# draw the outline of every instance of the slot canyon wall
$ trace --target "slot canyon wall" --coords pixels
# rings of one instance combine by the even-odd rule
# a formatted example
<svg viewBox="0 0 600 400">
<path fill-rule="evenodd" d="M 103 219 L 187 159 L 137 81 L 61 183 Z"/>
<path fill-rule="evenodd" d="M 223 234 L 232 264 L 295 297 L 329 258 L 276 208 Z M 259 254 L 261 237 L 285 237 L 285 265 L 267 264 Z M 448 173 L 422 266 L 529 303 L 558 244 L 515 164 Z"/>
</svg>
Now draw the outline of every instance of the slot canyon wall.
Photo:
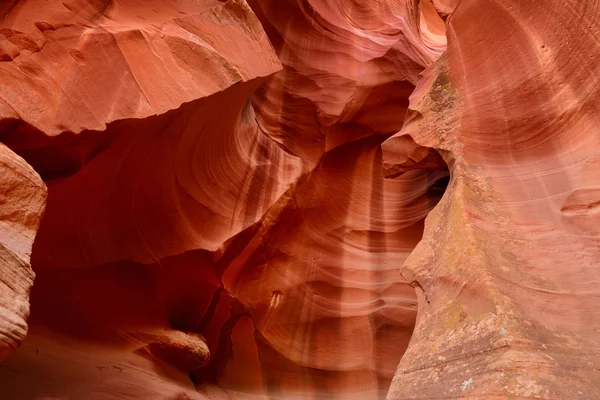
<svg viewBox="0 0 600 400">
<path fill-rule="evenodd" d="M 197 399 L 411 399 L 490 398 L 600 399 L 600 84 L 600 2 L 596 0 L 373 0 L 7 0 L 0 6 L 0 398 L 12 400 Z"/>
</svg>

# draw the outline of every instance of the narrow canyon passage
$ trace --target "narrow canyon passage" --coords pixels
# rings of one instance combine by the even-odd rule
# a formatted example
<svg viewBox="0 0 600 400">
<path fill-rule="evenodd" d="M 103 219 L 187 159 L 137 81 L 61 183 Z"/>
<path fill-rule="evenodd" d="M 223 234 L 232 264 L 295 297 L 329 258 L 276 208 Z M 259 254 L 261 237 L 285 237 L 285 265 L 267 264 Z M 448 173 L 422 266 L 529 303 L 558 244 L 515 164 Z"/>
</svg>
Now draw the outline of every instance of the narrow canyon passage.
<svg viewBox="0 0 600 400">
<path fill-rule="evenodd" d="M 263 396 L 270 398 L 384 398 L 413 331 L 417 309 L 414 289 L 397 271 L 422 236 L 424 218 L 443 195 L 449 172 L 443 163 L 419 165 L 422 151 L 407 155 L 417 160 L 390 179 L 384 178 L 381 143 L 401 129 L 418 74 L 444 50 L 443 22 L 430 4 L 383 2 L 372 9 L 359 5 L 291 2 L 285 7 L 268 2 L 205 2 L 181 10 L 174 4 L 156 2 L 143 12 L 139 1 L 116 2 L 94 14 L 95 5 L 79 1 L 79 19 L 91 18 L 83 35 L 80 27 L 57 22 L 74 12 L 65 6 L 51 20 L 11 33 L 42 42 L 30 65 L 43 65 L 47 57 L 65 57 L 69 70 L 38 70 L 33 76 L 55 75 L 71 86 L 74 78 L 87 80 L 59 103 L 54 120 L 15 118 L 3 120 L 1 141 L 35 168 L 49 189 L 46 208 L 30 257 L 36 277 L 32 290 L 28 337 L 16 353 L 0 366 L 0 387 L 13 398 L 215 398 Z M 25 28 L 29 3 L 16 3 L 4 18 L 16 27 Z M 105 83 L 85 79 L 106 70 Z M 63 55 L 65 43 L 74 42 L 74 49 Z M 88 89 L 100 94 L 98 98 L 83 97 Z M 177 92 L 179 81 L 194 89 Z M 95 116 L 87 120 L 81 115 L 86 108 Z"/>
<path fill-rule="evenodd" d="M 176 377 L 181 386 L 187 378 L 181 371 L 189 371 L 198 392 L 210 398 L 222 390 L 243 397 L 249 394 L 266 394 L 273 398 L 384 397 L 413 330 L 416 311 L 414 289 L 401 278 L 398 268 L 422 236 L 424 217 L 443 195 L 447 170 L 412 170 L 393 180 L 384 180 L 381 171 L 380 138 L 365 138 L 328 152 L 315 170 L 305 176 L 270 209 L 263 221 L 244 230 L 219 251 L 194 250 L 164 259 L 152 265 L 121 261 L 90 268 L 35 267 L 37 275 L 31 298 L 30 335 L 20 350 L 0 368 L 0 384 L 17 399 L 38 393 L 81 395 L 87 391 L 120 393 L 131 397 L 139 395 L 139 388 L 129 383 L 148 379 L 151 375 Z M 192 340 L 180 342 L 177 331 L 199 333 L 206 341 L 208 356 L 193 358 L 198 351 Z M 148 395 L 159 387 L 149 386 Z M 18 370 L 29 371 L 20 378 Z"/>
<path fill-rule="evenodd" d="M 600 92 L 594 80 L 600 66 L 600 3 L 596 0 L 558 2 L 475 0 L 66 0 L 62 2 L 11 0 L 0 4 L 0 373 L 0 397 L 15 400 L 409 399 L 486 398 L 600 399 L 600 298 L 598 206 Z"/>
<path fill-rule="evenodd" d="M 46 245 L 64 225 L 45 225 L 74 212 L 75 208 L 64 209 L 52 199 L 71 178 L 47 180 L 50 191 L 48 206 L 31 259 L 37 276 L 31 297 L 30 333 L 24 345 L 10 360 L 0 366 L 0 384 L 16 398 L 27 398 L 41 392 L 82 396 L 86 391 L 119 393 L 134 397 L 141 391 L 127 382 L 147 380 L 151 373 L 143 370 L 152 364 L 158 376 L 173 376 L 182 386 L 187 378 L 180 370 L 188 371 L 199 392 L 211 397 L 216 387 L 241 393 L 266 394 L 275 398 L 349 396 L 383 398 L 413 330 L 417 303 L 413 288 L 404 281 L 397 270 L 422 236 L 424 218 L 443 195 L 449 174 L 444 167 L 411 170 L 394 179 L 384 179 L 380 145 L 384 137 L 373 136 L 346 143 L 327 152 L 314 170 L 303 176 L 270 207 L 263 218 L 231 239 L 218 251 L 192 250 L 149 264 L 122 261 L 100 264 L 91 268 L 69 267 L 66 249 L 59 247 L 62 264 L 52 264 L 56 244 Z M 178 342 L 177 331 L 199 333 L 206 341 L 206 353 L 198 360 L 186 353 L 197 351 L 194 342 Z M 69 191 L 92 191 L 89 196 L 96 196 L 86 178 Z M 88 163 L 79 174 L 110 155 L 108 151 Z M 124 131 L 110 146 L 119 149 L 119 140 L 130 141 Z M 243 219 L 254 219 L 256 211 L 243 210 Z M 34 158 L 28 159 L 33 166 L 41 164 Z M 107 171 L 112 158 L 99 170 Z M 253 178 L 245 177 L 249 188 Z M 148 395 L 158 387 L 150 386 Z M 19 370 L 29 371 L 20 377 Z M 261 182 L 262 191 L 269 189 Z"/>
</svg>

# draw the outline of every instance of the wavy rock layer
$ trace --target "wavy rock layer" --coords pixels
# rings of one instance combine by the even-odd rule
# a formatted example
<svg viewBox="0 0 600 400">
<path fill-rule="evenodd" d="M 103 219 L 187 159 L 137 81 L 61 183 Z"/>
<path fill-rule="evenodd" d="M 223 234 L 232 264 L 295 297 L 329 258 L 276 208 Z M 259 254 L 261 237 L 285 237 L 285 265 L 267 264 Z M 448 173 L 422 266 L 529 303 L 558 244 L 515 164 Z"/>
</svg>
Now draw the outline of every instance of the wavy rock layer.
<svg viewBox="0 0 600 400">
<path fill-rule="evenodd" d="M 427 70 L 411 99 L 410 121 L 399 134 L 383 144 L 385 163 L 402 170 L 413 149 L 402 153 L 401 147 L 408 137 L 422 147 L 438 149 L 449 163 L 452 177 L 447 194 L 427 219 L 424 237 L 402 268 L 402 275 L 419 283 L 419 313 L 412 341 L 399 367 L 387 399 L 472 397 L 592 399 L 600 397 L 600 316 L 597 305 L 600 300 L 598 206 L 600 92 L 596 83 L 600 55 L 598 2 L 584 1 L 555 4 L 539 1 L 528 2 L 479 0 L 462 2 L 448 20 L 448 51 L 442 59 Z"/>
<path fill-rule="evenodd" d="M 154 276 L 162 276 L 163 260 L 195 249 L 217 250 L 233 236 L 257 221 L 298 176 L 301 162 L 258 131 L 249 98 L 265 77 L 282 68 L 256 17 L 245 3 L 236 1 L 166 2 L 109 2 L 75 1 L 53 4 L 34 2 L 15 2 L 3 9 L 2 29 L 3 47 L 1 111 L 1 140 L 29 161 L 47 182 L 49 189 L 47 212 L 36 240 L 32 263 L 38 277 L 32 296 L 32 334 L 28 344 L 1 369 L 3 392 L 16 399 L 40 395 L 73 397 L 130 398 L 176 397 L 183 393 L 192 398 L 205 398 L 195 391 L 187 373 L 206 364 L 211 351 L 202 335 L 171 328 L 174 310 L 158 301 L 162 290 Z M 200 264 L 179 279 L 190 281 L 203 272 Z M 188 287 L 187 296 L 193 297 L 198 287 Z M 211 275 L 200 275 L 209 285 Z"/>
<path fill-rule="evenodd" d="M 29 294 L 34 278 L 34 274 L 30 266 L 31 247 L 43 212 L 47 193 L 46 188 L 39 176 L 25 161 L 5 146 L 0 144 L 0 262 L 0 361 L 5 360 L 24 340 L 28 330 L 27 320 L 29 313 Z"/>
<path fill-rule="evenodd" d="M 254 124 L 252 108 L 245 104 L 262 77 L 277 71 L 281 67 L 251 10 L 244 3 L 208 1 L 193 4 L 189 10 L 174 3 L 157 2 L 156 7 L 131 0 L 96 10 L 94 3 L 62 4 L 59 10 L 49 9 L 47 21 L 31 23 L 31 2 L 15 4 L 3 22 L 13 28 L 1 30 L 10 40 L 20 34 L 29 41 L 40 40 L 40 50 L 23 52 L 11 62 L 1 64 L 8 90 L 3 93 L 3 103 L 19 117 L 12 124 L 8 113 L 3 141 L 19 152 L 50 182 L 49 211 L 36 244 L 39 266 L 89 267 L 124 259 L 148 263 L 195 248 L 217 249 L 227 239 L 255 221 L 298 175 L 298 162 L 264 137 Z M 73 19 L 78 22 L 65 26 L 57 21 Z M 255 210 L 246 210 L 245 203 L 251 203 Z"/>
<path fill-rule="evenodd" d="M 224 287 L 242 306 L 243 314 L 253 319 L 258 352 L 265 388 L 271 396 L 298 395 L 333 395 L 348 392 L 376 398 L 378 391 L 385 392 L 398 362 L 406 347 L 411 334 L 415 315 L 414 291 L 397 272 L 396 266 L 402 263 L 421 236 L 423 218 L 442 194 L 429 189 L 436 180 L 447 175 L 444 171 L 411 173 L 396 181 L 383 181 L 378 138 L 369 138 L 343 146 L 326 154 L 316 169 L 305 177 L 272 209 L 245 248 L 231 261 L 223 276 Z"/>
<path fill-rule="evenodd" d="M 48 396 L 75 398 L 247 398 L 252 394 L 276 397 L 383 397 L 412 333 L 416 311 L 415 291 L 396 271 L 421 237 L 424 217 L 439 200 L 447 173 L 444 166 L 410 172 L 393 181 L 383 179 L 380 142 L 400 129 L 418 73 L 437 58 L 445 46 L 444 26 L 430 3 L 386 1 L 372 9 L 353 2 L 251 2 L 262 23 L 243 1 L 164 2 L 74 0 L 52 5 L 39 1 L 13 2 L 2 9 L 0 138 L 38 171 L 49 186 L 47 210 L 33 247 L 32 264 L 38 276 L 32 294 L 31 335 L 22 349 L 0 368 L 0 386 L 14 399 Z"/>
<path fill-rule="evenodd" d="M 506 397 L 515 398 L 600 398 L 600 318 L 596 305 L 600 299 L 598 223 L 600 161 L 598 126 L 599 7 L 595 0 L 556 3 L 483 0 L 350 0 L 120 0 L 10 1 L 0 4 L 0 141 L 1 178 L 5 201 L 1 202 L 0 359 L 6 358 L 25 338 L 29 291 L 35 270 L 28 335 L 20 349 L 0 366 L 0 393 L 12 399 L 218 399 L 281 398 L 326 399 Z M 47 209 L 32 247 L 46 194 L 40 175 L 48 187 Z"/>
<path fill-rule="evenodd" d="M 445 48 L 445 26 L 429 2 L 406 0 L 381 0 L 368 4 L 359 1 L 345 0 L 328 1 L 272 0 L 251 0 L 250 3 L 260 19 L 285 68 L 256 93 L 253 100 L 261 127 L 278 142 L 302 157 L 305 169 L 311 170 L 325 152 L 341 144 L 369 136 L 378 135 L 385 137 L 397 132 L 402 126 L 409 96 L 420 72 L 437 58 Z"/>
</svg>

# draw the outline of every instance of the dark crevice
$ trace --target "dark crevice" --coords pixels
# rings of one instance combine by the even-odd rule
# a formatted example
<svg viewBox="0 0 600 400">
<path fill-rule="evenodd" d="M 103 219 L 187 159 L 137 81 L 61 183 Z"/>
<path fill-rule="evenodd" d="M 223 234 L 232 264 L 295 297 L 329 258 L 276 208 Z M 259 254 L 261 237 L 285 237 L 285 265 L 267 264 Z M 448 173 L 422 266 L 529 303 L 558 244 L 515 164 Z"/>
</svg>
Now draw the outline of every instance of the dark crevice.
<svg viewBox="0 0 600 400">
<path fill-rule="evenodd" d="M 450 177 L 449 175 L 438 179 L 432 184 L 429 190 L 432 193 L 439 193 L 443 194 L 446 190 L 450 181 Z"/>
</svg>

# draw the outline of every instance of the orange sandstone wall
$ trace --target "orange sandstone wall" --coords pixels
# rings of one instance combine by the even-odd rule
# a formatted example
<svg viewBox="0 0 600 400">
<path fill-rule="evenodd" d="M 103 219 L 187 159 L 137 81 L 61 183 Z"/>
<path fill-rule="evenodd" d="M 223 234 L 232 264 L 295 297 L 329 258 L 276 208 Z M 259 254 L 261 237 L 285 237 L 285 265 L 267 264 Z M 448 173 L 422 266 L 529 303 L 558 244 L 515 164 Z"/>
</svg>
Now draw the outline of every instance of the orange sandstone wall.
<svg viewBox="0 0 600 400">
<path fill-rule="evenodd" d="M 394 0 L 118 0 L 10 0 L 0 4 L 0 188 L 0 394 L 10 399 L 289 399 L 600 398 L 600 318 L 596 306 L 600 297 L 598 232 L 598 63 L 599 4 L 595 1 Z"/>
</svg>

